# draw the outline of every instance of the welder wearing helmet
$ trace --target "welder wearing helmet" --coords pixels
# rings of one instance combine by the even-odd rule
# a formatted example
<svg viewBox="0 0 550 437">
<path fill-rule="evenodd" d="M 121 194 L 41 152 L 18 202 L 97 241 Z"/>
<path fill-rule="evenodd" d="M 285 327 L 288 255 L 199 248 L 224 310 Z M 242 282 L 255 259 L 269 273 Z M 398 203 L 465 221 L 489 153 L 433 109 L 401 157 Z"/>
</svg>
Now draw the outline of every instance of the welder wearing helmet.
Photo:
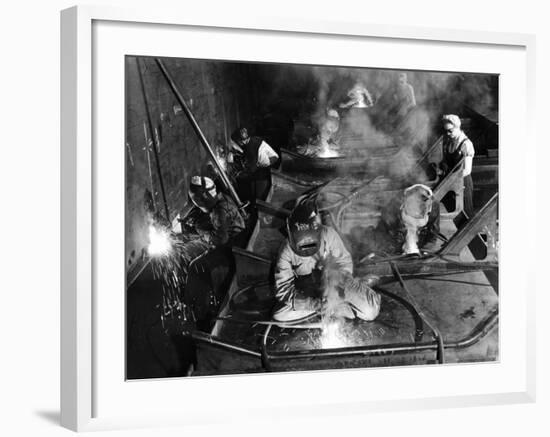
<svg viewBox="0 0 550 437">
<path fill-rule="evenodd" d="M 195 221 L 194 226 L 199 235 L 208 243 L 213 246 L 217 246 L 229 243 L 245 229 L 245 222 L 233 200 L 226 194 L 217 192 L 215 184 L 213 180 L 204 176 L 193 176 L 190 181 L 189 194 L 190 201 L 203 213 Z"/>
<path fill-rule="evenodd" d="M 245 228 L 245 222 L 233 200 L 226 194 L 217 192 L 214 181 L 207 176 L 193 176 L 190 181 L 188 194 L 190 200 L 195 207 L 188 216 L 191 220 L 184 220 L 182 227 L 183 233 L 190 237 L 186 243 L 183 252 L 188 253 L 192 250 L 194 255 L 193 260 L 185 259 L 190 263 L 184 267 L 189 271 L 183 293 L 185 301 L 192 309 L 197 325 L 201 329 L 211 329 L 213 318 L 217 313 L 219 304 L 226 293 L 236 268 L 231 246 L 237 242 L 242 236 Z M 203 248 L 202 253 L 196 254 L 195 247 Z M 199 238 L 193 238 L 197 233 Z"/>
<path fill-rule="evenodd" d="M 434 241 L 439 231 L 439 203 L 434 199 L 432 190 L 424 184 L 415 184 L 405 189 L 402 196 L 394 200 L 383 210 L 378 228 L 390 238 L 384 248 L 386 252 L 398 252 L 406 254 L 420 253 L 420 249 Z"/>
<path fill-rule="evenodd" d="M 243 169 L 237 177 L 237 181 L 239 193 L 242 200 L 249 200 L 253 202 L 257 198 L 261 198 L 265 195 L 271 184 L 271 172 L 270 168 L 276 163 L 279 157 L 275 151 L 263 140 L 259 137 L 255 136 L 250 136 L 246 128 L 240 127 L 232 133 L 231 138 L 235 145 L 233 152 L 243 160 Z"/>
<path fill-rule="evenodd" d="M 326 291 L 324 286 L 327 282 L 323 270 L 331 269 L 331 280 L 335 285 L 341 301 L 339 315 L 349 318 L 358 317 L 365 320 L 373 320 L 378 315 L 380 307 L 380 296 L 360 280 L 353 278 L 353 265 L 351 256 L 337 232 L 332 228 L 321 224 L 321 220 L 314 202 L 307 201 L 297 205 L 287 220 L 287 237 L 280 247 L 275 268 L 275 296 L 277 301 L 273 314 L 273 319 L 280 322 L 294 322 L 311 316 L 323 308 Z"/>
</svg>

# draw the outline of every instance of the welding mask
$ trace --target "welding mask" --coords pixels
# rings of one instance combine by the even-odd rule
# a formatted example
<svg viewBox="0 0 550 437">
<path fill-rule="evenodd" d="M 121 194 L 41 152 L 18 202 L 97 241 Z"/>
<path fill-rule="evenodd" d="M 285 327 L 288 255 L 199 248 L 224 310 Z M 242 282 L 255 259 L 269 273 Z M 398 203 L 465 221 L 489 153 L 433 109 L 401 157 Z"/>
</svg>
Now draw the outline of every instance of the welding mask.
<svg viewBox="0 0 550 437">
<path fill-rule="evenodd" d="M 306 257 L 312 256 L 319 251 L 321 240 L 321 221 L 316 207 L 314 202 L 306 202 L 296 206 L 287 220 L 287 227 L 288 237 L 291 249 L 299 256 Z"/>
<path fill-rule="evenodd" d="M 427 219 L 432 210 L 433 200 L 433 193 L 431 189 L 425 185 L 421 184 L 416 184 L 404 190 L 404 196 L 402 206 L 401 208 L 404 214 L 409 217 L 420 220 Z"/>
<path fill-rule="evenodd" d="M 216 203 L 216 198 L 217 194 L 215 185 L 212 179 L 202 176 L 193 176 L 191 180 L 189 191 L 189 198 L 193 204 L 204 212 L 210 212 Z"/>
</svg>

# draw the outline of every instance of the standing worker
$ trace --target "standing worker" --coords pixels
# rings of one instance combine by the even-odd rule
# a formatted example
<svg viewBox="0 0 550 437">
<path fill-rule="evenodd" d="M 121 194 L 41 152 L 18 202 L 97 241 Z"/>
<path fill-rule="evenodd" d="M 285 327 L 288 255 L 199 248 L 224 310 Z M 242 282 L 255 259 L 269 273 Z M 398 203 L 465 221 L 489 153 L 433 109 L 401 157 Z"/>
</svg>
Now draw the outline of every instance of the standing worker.
<svg viewBox="0 0 550 437">
<path fill-rule="evenodd" d="M 473 216 L 474 211 L 473 200 L 473 183 L 471 173 L 472 169 L 473 159 L 475 152 L 473 144 L 461 128 L 461 120 L 457 115 L 449 114 L 442 117 L 444 133 L 443 148 L 443 159 L 441 166 L 444 172 L 448 173 L 464 158 L 464 164 L 462 172 L 464 183 L 464 211 L 469 218 Z"/>
<path fill-rule="evenodd" d="M 407 74 L 403 72 L 398 73 L 393 95 L 392 95 L 395 106 L 394 107 L 395 116 L 400 120 L 404 118 L 410 110 L 416 106 L 416 102 L 414 90 L 411 84 L 407 80 Z"/>
<path fill-rule="evenodd" d="M 255 199 L 264 197 L 271 184 L 271 167 L 276 164 L 279 158 L 278 154 L 261 138 L 256 136 L 250 136 L 246 128 L 240 127 L 233 132 L 231 136 L 232 141 L 236 144 L 235 150 L 236 154 L 240 154 L 243 161 L 243 168 L 237 176 L 239 194 L 243 200 L 248 200 L 254 203 Z"/>
</svg>

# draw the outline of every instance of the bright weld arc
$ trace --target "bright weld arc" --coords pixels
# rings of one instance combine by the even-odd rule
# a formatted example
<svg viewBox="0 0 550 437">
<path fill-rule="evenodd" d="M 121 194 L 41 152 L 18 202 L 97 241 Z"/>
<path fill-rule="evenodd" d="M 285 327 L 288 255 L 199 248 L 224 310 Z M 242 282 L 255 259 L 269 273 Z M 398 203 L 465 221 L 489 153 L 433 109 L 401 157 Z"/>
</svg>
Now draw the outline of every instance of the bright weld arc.
<svg viewBox="0 0 550 437">
<path fill-rule="evenodd" d="M 149 239 L 148 252 L 150 256 L 156 257 L 169 256 L 172 250 L 172 244 L 170 236 L 168 232 L 163 230 L 159 229 L 153 225 L 149 225 Z"/>
</svg>

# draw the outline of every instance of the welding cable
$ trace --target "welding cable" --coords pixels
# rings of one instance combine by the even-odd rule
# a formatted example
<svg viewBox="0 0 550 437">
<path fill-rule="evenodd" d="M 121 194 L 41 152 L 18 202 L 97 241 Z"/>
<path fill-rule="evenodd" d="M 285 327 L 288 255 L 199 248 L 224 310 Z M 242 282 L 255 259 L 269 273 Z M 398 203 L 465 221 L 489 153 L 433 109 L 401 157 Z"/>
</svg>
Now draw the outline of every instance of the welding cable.
<svg viewBox="0 0 550 437">
<path fill-rule="evenodd" d="M 319 322 L 314 322 L 306 324 L 301 324 L 301 322 L 305 322 L 310 318 L 321 315 L 317 312 L 309 316 L 301 319 L 297 321 L 289 322 L 280 322 L 272 320 L 259 320 L 243 319 L 232 317 L 216 317 L 215 320 L 225 321 L 243 324 L 247 324 L 267 326 L 276 326 L 283 329 L 322 329 L 322 324 Z"/>
<path fill-rule="evenodd" d="M 438 329 L 430 323 L 430 322 L 427 318 L 423 313 L 420 307 L 408 289 L 395 263 L 390 261 L 390 265 L 395 277 L 399 282 L 403 290 L 408 296 L 411 303 L 415 308 L 417 312 L 422 318 L 426 324 L 432 331 L 436 341 L 437 345 L 437 353 L 436 358 L 439 364 L 444 364 L 445 360 L 444 355 L 444 344 L 442 336 Z"/>
<path fill-rule="evenodd" d="M 461 284 L 476 286 L 483 286 L 492 287 L 492 285 L 491 284 L 487 284 L 476 282 L 461 280 L 457 280 L 440 278 L 428 277 L 430 276 L 424 277 L 420 277 L 416 276 L 416 279 L 431 281 L 447 282 Z"/>
<path fill-rule="evenodd" d="M 261 353 L 261 357 L 262 365 L 266 371 L 270 371 L 272 370 L 271 365 L 269 360 L 269 356 L 267 352 L 267 338 L 272 326 L 273 325 L 268 325 L 264 333 L 262 338 Z"/>
<path fill-rule="evenodd" d="M 405 299 L 377 285 L 377 286 L 372 287 L 375 291 L 392 299 L 398 302 L 402 305 L 408 310 L 412 317 L 415 325 L 415 342 L 419 342 L 422 340 L 424 333 L 424 324 L 423 319 L 413 305 Z"/>
</svg>

